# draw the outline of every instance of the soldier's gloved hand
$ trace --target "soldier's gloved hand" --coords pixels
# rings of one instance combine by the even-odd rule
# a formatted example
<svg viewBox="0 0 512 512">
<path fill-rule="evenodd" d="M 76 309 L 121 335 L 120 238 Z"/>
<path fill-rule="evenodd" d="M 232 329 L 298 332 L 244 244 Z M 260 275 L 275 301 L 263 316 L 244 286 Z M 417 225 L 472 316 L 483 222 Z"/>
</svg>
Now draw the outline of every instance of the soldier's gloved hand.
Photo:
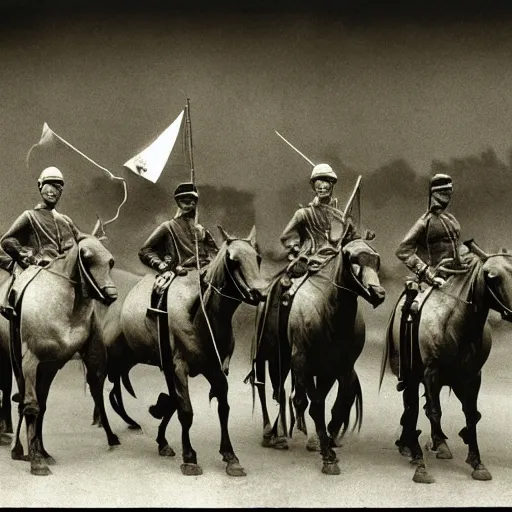
<svg viewBox="0 0 512 512">
<path fill-rule="evenodd" d="M 442 285 L 445 281 L 441 278 L 437 276 L 436 276 L 435 272 L 431 267 L 427 267 L 424 271 L 423 274 L 423 278 L 426 283 L 434 287 L 438 287 Z"/>
<path fill-rule="evenodd" d="M 159 263 L 157 267 L 157 270 L 160 272 L 164 272 L 168 270 L 169 270 L 169 265 L 167 262 L 163 261 L 164 262 Z"/>
<path fill-rule="evenodd" d="M 289 249 L 288 260 L 290 260 L 290 261 L 296 258 L 300 252 L 300 248 L 298 245 L 294 245 Z"/>
<path fill-rule="evenodd" d="M 24 269 L 31 265 L 37 265 L 38 261 L 33 255 L 29 254 L 27 255 L 22 257 L 19 261 L 20 266 Z"/>
<path fill-rule="evenodd" d="M 176 275 L 181 276 L 186 276 L 188 273 L 189 272 L 180 265 L 178 265 L 175 270 Z"/>
</svg>

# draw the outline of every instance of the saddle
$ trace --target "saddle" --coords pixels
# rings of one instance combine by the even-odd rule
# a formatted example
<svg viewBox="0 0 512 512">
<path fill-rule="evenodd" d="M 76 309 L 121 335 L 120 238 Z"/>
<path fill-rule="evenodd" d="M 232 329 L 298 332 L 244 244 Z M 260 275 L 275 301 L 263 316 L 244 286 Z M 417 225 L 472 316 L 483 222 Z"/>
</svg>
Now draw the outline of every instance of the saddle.
<svg viewBox="0 0 512 512">
<path fill-rule="evenodd" d="M 405 284 L 405 289 L 399 299 L 398 303 L 405 297 L 401 310 L 399 336 L 399 370 L 397 390 L 402 391 L 405 387 L 405 383 L 409 375 L 415 371 L 419 360 L 419 326 L 423 307 L 428 298 L 433 290 L 433 286 L 422 287 L 422 285 L 413 279 L 408 279 Z M 395 310 L 388 329 L 391 329 L 394 321 L 394 316 L 398 310 Z"/>
</svg>

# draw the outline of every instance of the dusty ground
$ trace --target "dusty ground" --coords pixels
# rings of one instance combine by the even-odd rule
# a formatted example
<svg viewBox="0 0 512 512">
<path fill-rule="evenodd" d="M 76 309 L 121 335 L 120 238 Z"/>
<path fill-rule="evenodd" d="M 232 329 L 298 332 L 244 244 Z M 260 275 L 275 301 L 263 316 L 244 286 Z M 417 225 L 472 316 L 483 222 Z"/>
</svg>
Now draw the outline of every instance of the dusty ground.
<svg viewBox="0 0 512 512">
<path fill-rule="evenodd" d="M 357 366 L 364 393 L 364 420 L 361 432 L 347 437 L 338 451 L 342 473 L 338 476 L 326 476 L 321 473 L 320 454 L 306 452 L 304 435 L 298 432 L 291 441 L 289 452 L 261 448 L 261 416 L 258 405 L 253 415 L 251 387 L 241 382 L 249 369 L 248 358 L 249 333 L 239 325 L 246 320 L 243 310 L 237 318 L 238 343 L 232 363 L 230 376 L 231 436 L 237 455 L 249 474 L 244 478 L 232 478 L 226 474 L 219 453 L 219 428 L 215 401 L 209 406 L 207 382 L 200 376 L 191 381 L 191 391 L 195 414 L 191 437 L 205 474 L 197 477 L 184 477 L 180 471 L 180 456 L 166 458 L 158 457 L 155 440 L 158 423 L 146 411 L 165 384 L 157 368 L 138 366 L 132 372 L 132 381 L 138 394 L 137 401 L 126 394 L 126 408 L 143 427 L 143 432 L 130 431 L 108 406 L 112 425 L 120 437 L 122 445 L 109 451 L 103 431 L 91 426 L 92 398 L 84 393 L 82 370 L 78 361 L 72 361 L 59 373 L 50 394 L 45 431 L 45 447 L 58 460 L 50 477 L 37 477 L 30 475 L 28 463 L 11 461 L 8 446 L 0 447 L 0 506 L 37 507 L 51 506 L 70 507 L 124 506 L 131 507 L 256 507 L 296 507 L 499 506 L 512 505 L 512 444 L 507 430 L 512 422 L 512 379 L 508 367 L 512 350 L 508 345 L 510 329 L 498 330 L 492 353 L 485 367 L 479 407 L 483 417 L 479 425 L 479 440 L 483 461 L 494 476 L 491 482 L 472 481 L 469 465 L 465 464 L 466 448 L 457 435 L 464 421 L 459 402 L 443 390 L 442 396 L 444 429 L 455 459 L 446 461 L 438 460 L 429 452 L 427 462 L 437 482 L 431 486 L 412 483 L 413 469 L 405 458 L 401 457 L 394 446 L 401 412 L 401 397 L 395 390 L 395 381 L 389 374 L 379 395 L 378 388 L 383 322 L 371 322 L 367 344 Z M 179 454 L 181 450 L 179 424 L 175 418 L 169 429 L 169 441 Z M 420 421 L 422 446 L 427 440 L 428 422 L 422 414 Z"/>
</svg>

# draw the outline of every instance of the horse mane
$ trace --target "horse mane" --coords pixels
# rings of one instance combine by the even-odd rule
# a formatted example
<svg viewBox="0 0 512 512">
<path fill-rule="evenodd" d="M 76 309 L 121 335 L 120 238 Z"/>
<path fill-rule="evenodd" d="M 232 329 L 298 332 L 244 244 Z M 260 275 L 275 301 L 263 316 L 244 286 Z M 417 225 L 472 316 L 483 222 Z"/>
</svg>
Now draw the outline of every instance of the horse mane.
<svg viewBox="0 0 512 512">
<path fill-rule="evenodd" d="M 222 287 L 225 283 L 225 274 L 224 263 L 227 256 L 227 242 L 225 241 L 221 246 L 217 254 L 210 263 L 207 268 L 205 275 L 205 280 L 209 283 Z"/>
</svg>

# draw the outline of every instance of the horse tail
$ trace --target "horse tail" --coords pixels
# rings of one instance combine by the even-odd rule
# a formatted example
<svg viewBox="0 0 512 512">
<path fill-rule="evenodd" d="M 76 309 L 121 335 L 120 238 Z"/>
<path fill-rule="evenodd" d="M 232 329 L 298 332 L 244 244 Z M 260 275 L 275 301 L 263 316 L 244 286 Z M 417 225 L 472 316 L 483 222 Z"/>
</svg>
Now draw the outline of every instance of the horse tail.
<svg viewBox="0 0 512 512">
<path fill-rule="evenodd" d="M 128 371 L 121 373 L 121 380 L 125 388 L 130 394 L 133 398 L 137 398 L 131 382 L 129 376 L 129 369 Z"/>
<path fill-rule="evenodd" d="M 139 424 L 129 416 L 125 409 L 123 400 L 122 396 L 121 381 L 125 375 L 128 380 L 128 382 L 131 388 L 131 384 L 128 377 L 129 371 L 124 374 L 120 375 L 119 374 L 109 380 L 113 383 L 113 387 L 109 394 L 109 400 L 111 405 L 113 409 L 131 428 L 135 429 L 139 429 L 141 428 Z M 123 379 L 123 383 L 126 388 L 126 385 Z"/>
<path fill-rule="evenodd" d="M 356 418 L 352 430 L 353 433 L 356 429 L 360 432 L 363 419 L 363 398 L 361 385 L 357 374 L 354 369 L 349 386 L 345 387 L 344 382 L 340 380 L 338 394 L 344 397 L 340 403 L 341 424 L 342 430 L 339 438 L 343 438 L 349 427 L 351 411 L 353 406 L 355 405 L 356 413 Z"/>
</svg>

